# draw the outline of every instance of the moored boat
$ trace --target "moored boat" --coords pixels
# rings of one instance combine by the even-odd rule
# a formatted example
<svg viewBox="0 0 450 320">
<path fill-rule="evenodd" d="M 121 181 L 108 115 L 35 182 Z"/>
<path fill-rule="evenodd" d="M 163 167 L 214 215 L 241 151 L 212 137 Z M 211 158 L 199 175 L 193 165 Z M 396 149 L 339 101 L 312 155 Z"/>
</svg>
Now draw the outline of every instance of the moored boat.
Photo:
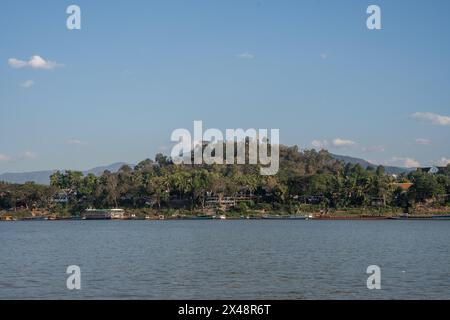
<svg viewBox="0 0 450 320">
<path fill-rule="evenodd" d="M 385 216 L 366 216 L 362 215 L 352 216 L 335 216 L 327 215 L 323 215 L 321 216 L 315 216 L 311 219 L 316 220 L 382 220 L 389 219 L 389 217 Z"/>
<path fill-rule="evenodd" d="M 115 208 L 116 209 L 87 209 L 83 212 L 82 217 L 83 220 L 103 220 L 120 219 L 124 219 L 125 217 L 125 212 L 123 209 L 119 209 Z"/>
<path fill-rule="evenodd" d="M 305 220 L 308 218 L 305 216 L 296 215 L 294 216 L 289 216 L 288 219 L 291 220 Z"/>
<path fill-rule="evenodd" d="M 307 216 L 295 215 L 265 215 L 261 216 L 261 219 L 272 220 L 306 220 L 307 218 Z"/>
<path fill-rule="evenodd" d="M 427 216 L 421 215 L 411 215 L 405 214 L 407 215 L 404 215 L 396 217 L 391 217 L 388 219 L 399 220 L 450 220 L 450 216 L 449 214 L 443 215 L 425 215 Z"/>
<path fill-rule="evenodd" d="M 448 215 L 435 215 L 431 218 L 434 220 L 450 220 L 450 214 L 446 214 Z"/>
</svg>

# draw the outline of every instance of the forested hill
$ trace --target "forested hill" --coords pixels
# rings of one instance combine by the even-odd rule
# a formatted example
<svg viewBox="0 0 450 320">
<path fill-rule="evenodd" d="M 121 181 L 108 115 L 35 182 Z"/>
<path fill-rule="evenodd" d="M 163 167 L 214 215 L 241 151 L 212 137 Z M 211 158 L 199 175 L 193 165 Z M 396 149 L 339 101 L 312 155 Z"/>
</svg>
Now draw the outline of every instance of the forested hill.
<svg viewBox="0 0 450 320">
<path fill-rule="evenodd" d="M 273 212 L 294 214 L 304 210 L 308 212 L 372 208 L 393 212 L 409 210 L 425 205 L 446 210 L 450 203 L 450 165 L 440 168 L 440 172 L 432 174 L 422 170 L 418 170 L 396 177 L 386 174 L 383 166 L 365 168 L 360 164 L 343 163 L 324 150 L 301 150 L 296 146 L 280 146 L 280 161 L 278 174 L 271 176 L 260 175 L 259 165 L 244 164 L 240 165 L 178 165 L 173 163 L 170 157 L 160 154 L 156 155 L 154 160 L 147 159 L 134 166 L 124 165 L 116 172 L 107 170 L 98 176 L 92 173 L 87 175 L 76 171 L 55 172 L 50 176 L 51 186 L 45 186 L 32 183 L 20 184 L 0 183 L 0 211 L 11 212 L 23 211 L 29 217 L 32 209 L 63 216 L 77 216 L 87 208 L 123 208 L 129 210 L 147 209 L 156 214 L 164 209 L 167 215 L 172 215 L 175 209 L 186 210 L 192 213 L 196 210 L 203 212 L 210 209 L 229 210 L 236 213 L 261 212 Z M 245 202 L 232 202 L 230 206 L 224 208 L 215 206 L 211 201 L 221 204 L 224 198 Z"/>
<path fill-rule="evenodd" d="M 48 185 L 50 182 L 50 176 L 58 170 L 47 170 L 43 171 L 39 171 L 18 173 L 8 173 L 0 174 L 0 181 L 5 181 L 5 182 L 22 184 L 26 182 L 33 182 L 40 184 Z M 112 172 L 116 172 L 127 163 L 122 162 L 118 162 L 105 166 L 101 166 L 88 170 L 83 171 L 84 176 L 91 173 L 97 176 L 101 175 L 106 170 Z M 349 163 L 352 164 L 358 164 L 365 168 L 372 166 L 373 167 L 377 166 L 363 159 L 342 155 L 330 154 L 333 158 L 342 162 L 345 164 Z M 384 171 L 388 174 L 399 174 L 411 172 L 411 169 L 405 168 L 386 166 Z M 302 159 L 297 159 L 298 161 L 302 161 Z"/>
<path fill-rule="evenodd" d="M 0 180 L 5 182 L 22 184 L 26 182 L 34 182 L 38 184 L 49 185 L 50 183 L 50 176 L 58 170 L 45 170 L 43 171 L 39 171 L 16 173 L 8 173 L 0 174 Z M 110 165 L 96 167 L 89 170 L 82 171 L 85 176 L 91 173 L 97 176 L 101 175 L 105 170 L 112 172 L 116 172 L 127 163 L 122 162 L 118 162 Z"/>
<path fill-rule="evenodd" d="M 338 160 L 344 162 L 342 163 L 358 164 L 364 168 L 371 167 L 369 166 L 375 167 L 377 166 L 363 159 L 347 156 L 341 155 L 331 154 L 334 159 Z M 386 174 L 396 174 L 398 175 L 404 173 L 408 173 L 413 171 L 416 169 L 390 166 L 384 166 Z"/>
</svg>

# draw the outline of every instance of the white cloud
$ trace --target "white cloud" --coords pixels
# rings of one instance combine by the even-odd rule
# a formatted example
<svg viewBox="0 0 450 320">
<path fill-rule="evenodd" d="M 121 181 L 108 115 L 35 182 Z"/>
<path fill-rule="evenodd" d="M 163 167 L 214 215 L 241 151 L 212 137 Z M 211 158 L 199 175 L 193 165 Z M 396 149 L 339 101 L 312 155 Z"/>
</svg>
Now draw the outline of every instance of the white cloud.
<svg viewBox="0 0 450 320">
<path fill-rule="evenodd" d="M 11 67 L 16 68 L 22 68 L 26 66 L 27 66 L 27 62 L 20 60 L 19 60 L 15 58 L 10 58 L 8 61 L 8 63 Z"/>
<path fill-rule="evenodd" d="M 415 168 L 420 167 L 420 163 L 416 160 L 412 158 L 408 157 L 401 157 L 395 156 L 389 160 L 384 162 L 385 165 L 396 166 L 404 167 L 409 168 Z"/>
<path fill-rule="evenodd" d="M 20 161 L 26 159 L 35 159 L 37 158 L 37 154 L 34 152 L 30 151 L 26 151 L 19 155 L 15 155 L 14 157 L 10 157 L 10 156 L 4 154 L 0 154 L 0 162 L 16 161 Z"/>
<path fill-rule="evenodd" d="M 12 159 L 8 156 L 4 154 L 0 154 L 0 162 L 6 162 L 11 160 Z"/>
<path fill-rule="evenodd" d="M 86 145 L 87 143 L 77 139 L 70 139 L 66 141 L 67 144 L 72 145 Z"/>
<path fill-rule="evenodd" d="M 252 54 L 248 52 L 242 52 L 244 53 L 237 54 L 236 57 L 240 59 L 253 59 L 255 58 L 254 54 Z"/>
<path fill-rule="evenodd" d="M 51 70 L 57 67 L 59 67 L 63 65 L 53 61 L 43 59 L 40 55 L 35 55 L 30 58 L 30 60 L 26 61 L 14 58 L 12 58 L 8 59 L 8 64 L 13 68 L 20 68 L 29 67 L 33 69 L 38 69 Z"/>
<path fill-rule="evenodd" d="M 21 156 L 21 158 L 30 159 L 35 159 L 37 158 L 37 154 L 31 151 L 25 151 Z"/>
<path fill-rule="evenodd" d="M 313 140 L 311 143 L 312 146 L 317 149 L 323 149 L 327 147 L 328 147 L 329 144 L 327 140 Z"/>
<path fill-rule="evenodd" d="M 328 56 L 326 53 L 321 53 L 320 55 L 321 59 L 325 60 L 326 58 L 327 60 Z"/>
<path fill-rule="evenodd" d="M 318 149 L 322 149 L 332 146 L 330 147 L 339 148 L 345 148 L 352 147 L 356 145 L 356 142 L 350 140 L 338 138 L 336 138 L 331 141 L 331 143 L 327 140 L 321 140 L 317 139 L 312 141 L 311 144 L 314 148 Z"/>
<path fill-rule="evenodd" d="M 447 157 L 442 157 L 442 158 L 438 160 L 437 165 L 440 166 L 444 166 L 444 167 L 448 165 L 449 163 L 450 165 L 450 159 L 446 158 Z"/>
<path fill-rule="evenodd" d="M 416 112 L 411 115 L 412 118 L 423 121 L 431 123 L 431 124 L 445 126 L 450 125 L 450 117 L 436 114 L 429 112 Z"/>
<path fill-rule="evenodd" d="M 429 145 L 433 142 L 431 140 L 423 138 L 417 138 L 415 141 L 416 144 L 419 145 Z"/>
<path fill-rule="evenodd" d="M 405 162 L 404 163 L 404 167 L 405 167 L 409 168 L 420 167 L 420 163 L 414 159 L 410 158 L 406 158 L 402 160 Z"/>
<path fill-rule="evenodd" d="M 27 80 L 20 84 L 20 86 L 24 88 L 29 88 L 33 86 L 34 86 L 35 82 L 32 80 Z"/>
<path fill-rule="evenodd" d="M 342 148 L 351 147 L 355 145 L 357 143 L 351 140 L 345 139 L 337 138 L 332 141 L 332 145 L 337 148 Z"/>
</svg>

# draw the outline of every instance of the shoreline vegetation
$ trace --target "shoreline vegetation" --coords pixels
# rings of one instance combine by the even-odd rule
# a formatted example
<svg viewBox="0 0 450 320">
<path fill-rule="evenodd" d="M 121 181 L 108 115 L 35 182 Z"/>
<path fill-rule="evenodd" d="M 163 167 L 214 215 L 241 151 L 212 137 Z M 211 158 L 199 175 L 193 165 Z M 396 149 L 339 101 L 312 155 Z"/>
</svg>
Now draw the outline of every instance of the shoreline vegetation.
<svg viewBox="0 0 450 320">
<path fill-rule="evenodd" d="M 0 220 L 56 220 L 83 219 L 83 213 L 90 209 L 122 208 L 124 213 L 121 219 L 152 220 L 191 219 L 288 219 L 304 217 L 325 220 L 338 219 L 378 219 L 402 217 L 407 214 L 410 218 L 441 216 L 450 214 L 450 165 L 433 172 L 422 169 L 398 175 L 387 175 L 383 166 L 363 167 L 359 165 L 347 164 L 333 158 L 327 150 L 300 150 L 296 147 L 280 146 L 280 168 L 278 174 L 271 176 L 259 175 L 259 165 L 176 165 L 165 155 L 157 154 L 154 160 L 147 159 L 132 167 L 125 165 L 116 173 L 106 171 L 100 176 L 73 171 L 57 172 L 50 176 L 51 185 L 40 185 L 30 182 L 23 184 L 0 183 Z"/>
<path fill-rule="evenodd" d="M 440 211 L 433 211 L 409 214 L 399 213 L 392 213 L 358 212 L 347 211 L 331 212 L 326 214 L 320 213 L 290 214 L 282 214 L 278 213 L 270 214 L 262 214 L 258 212 L 249 212 L 243 215 L 232 213 L 223 214 L 219 215 L 215 214 L 208 214 L 192 212 L 181 212 L 171 213 L 163 211 L 153 214 L 142 214 L 144 212 L 132 213 L 128 210 L 123 218 L 85 219 L 82 214 L 78 216 L 72 216 L 56 215 L 48 212 L 37 214 L 33 212 L 23 211 L 19 211 L 13 214 L 9 212 L 0 212 L 0 221 L 41 221 L 46 220 L 50 221 L 85 220 L 197 220 L 207 220 L 209 219 L 226 220 L 293 220 L 297 219 L 314 220 L 375 220 L 400 218 L 419 219 L 429 219 L 433 218 L 446 217 L 450 219 L 450 208 L 440 208 Z"/>
<path fill-rule="evenodd" d="M 450 207 L 439 207 L 405 213 L 398 210 L 371 210 L 356 208 L 345 210 L 315 211 L 301 212 L 293 214 L 287 212 L 255 211 L 249 210 L 244 213 L 235 211 L 224 212 L 220 211 L 200 211 L 178 210 L 151 210 L 125 209 L 123 217 L 113 218 L 86 219 L 82 211 L 79 215 L 67 215 L 55 214 L 49 211 L 36 211 L 20 210 L 13 213 L 6 211 L 0 211 L 0 221 L 56 221 L 79 220 L 297 220 L 303 219 L 308 220 L 376 220 L 401 218 L 418 219 L 429 219 L 433 218 L 446 217 L 450 220 Z"/>
</svg>

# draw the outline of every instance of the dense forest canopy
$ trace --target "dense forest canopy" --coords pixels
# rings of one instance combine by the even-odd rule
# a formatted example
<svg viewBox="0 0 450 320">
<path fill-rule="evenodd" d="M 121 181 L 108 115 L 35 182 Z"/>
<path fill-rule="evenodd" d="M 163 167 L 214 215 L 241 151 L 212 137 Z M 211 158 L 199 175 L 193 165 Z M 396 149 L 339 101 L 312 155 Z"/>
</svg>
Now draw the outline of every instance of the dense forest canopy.
<svg viewBox="0 0 450 320">
<path fill-rule="evenodd" d="M 92 174 L 84 176 L 81 172 L 73 171 L 57 172 L 52 175 L 50 187 L 32 183 L 18 184 L 0 183 L 0 210 L 39 209 L 73 215 L 79 215 L 85 208 L 111 208 L 115 207 L 135 209 L 144 208 L 163 210 L 172 207 L 174 203 L 188 210 L 204 210 L 207 206 L 208 198 L 214 197 L 218 198 L 246 196 L 249 200 L 230 210 L 261 209 L 295 211 L 302 205 L 313 205 L 322 209 L 366 208 L 371 207 L 398 208 L 404 211 L 417 204 L 433 203 L 440 205 L 448 205 L 450 190 L 450 165 L 437 174 L 430 174 L 419 170 L 411 173 L 396 177 L 385 174 L 383 166 L 363 168 L 359 165 L 345 164 L 333 158 L 329 152 L 325 151 L 308 150 L 300 151 L 297 146 L 290 147 L 280 146 L 280 169 L 276 176 L 261 176 L 257 165 L 174 165 L 170 158 L 162 154 L 157 154 L 154 160 L 147 159 L 137 164 L 134 168 L 125 165 L 116 173 L 105 171 L 100 177 Z"/>
</svg>

